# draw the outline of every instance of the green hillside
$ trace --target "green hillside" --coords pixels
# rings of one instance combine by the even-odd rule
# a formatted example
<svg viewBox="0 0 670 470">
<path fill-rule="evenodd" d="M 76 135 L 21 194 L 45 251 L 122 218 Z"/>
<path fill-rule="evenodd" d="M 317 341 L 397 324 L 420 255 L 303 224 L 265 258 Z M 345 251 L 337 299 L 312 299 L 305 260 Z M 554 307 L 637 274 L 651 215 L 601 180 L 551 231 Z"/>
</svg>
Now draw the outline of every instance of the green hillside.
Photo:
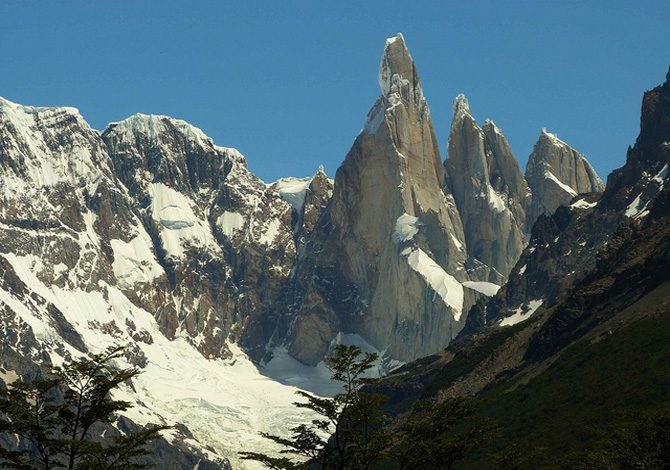
<svg viewBox="0 0 670 470">
<path fill-rule="evenodd" d="M 523 378 L 497 385 L 481 396 L 481 414 L 495 419 L 500 427 L 500 437 L 464 464 L 463 468 L 485 468 L 493 466 L 491 455 L 511 449 L 514 442 L 522 455 L 529 456 L 534 468 L 558 468 L 588 450 L 596 449 L 612 433 L 612 426 L 620 427 L 634 420 L 634 413 L 647 413 L 670 408 L 670 308 L 665 304 L 652 309 L 653 313 L 613 332 L 607 331 L 595 341 L 584 340 L 569 348 L 544 371 L 523 385 Z"/>
</svg>

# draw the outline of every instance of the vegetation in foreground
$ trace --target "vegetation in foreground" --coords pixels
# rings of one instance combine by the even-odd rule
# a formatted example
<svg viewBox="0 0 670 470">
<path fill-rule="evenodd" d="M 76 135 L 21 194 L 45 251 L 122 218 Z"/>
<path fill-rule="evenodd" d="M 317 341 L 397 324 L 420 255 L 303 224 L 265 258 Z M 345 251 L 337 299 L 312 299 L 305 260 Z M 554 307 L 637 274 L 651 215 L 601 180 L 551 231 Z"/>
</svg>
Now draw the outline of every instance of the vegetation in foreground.
<svg viewBox="0 0 670 470">
<path fill-rule="evenodd" d="M 393 426 L 383 407 L 388 398 L 384 394 L 364 392 L 362 388 L 369 380 L 364 376 L 378 358 L 377 354 L 364 353 L 356 346 L 338 345 L 327 361 L 333 380 L 342 384 L 342 391 L 331 398 L 321 398 L 302 391 L 296 392 L 306 401 L 294 403 L 296 407 L 310 409 L 318 416 L 310 422 L 294 427 L 289 436 L 261 434 L 283 448 L 278 455 L 252 452 L 241 452 L 243 459 L 259 461 L 271 469 L 294 470 L 311 468 L 332 469 L 357 469 L 392 468 L 403 469 L 438 468 L 447 470 L 490 434 L 490 425 L 477 420 L 462 426 L 463 419 L 473 414 L 476 409 L 474 402 L 468 399 L 451 400 L 441 403 L 422 403 L 422 410 L 398 426 Z"/>
<path fill-rule="evenodd" d="M 159 437 L 157 433 L 165 427 L 154 426 L 135 433 L 117 434 L 103 438 L 97 437 L 105 434 L 104 424 L 111 425 L 116 419 L 117 413 L 129 409 L 130 403 L 110 398 L 110 392 L 141 372 L 135 368 L 117 370 L 111 367 L 111 362 L 122 355 L 122 348 L 116 348 L 88 359 L 75 360 L 60 367 L 52 367 L 51 372 L 47 377 L 28 381 L 18 380 L 0 389 L 0 435 L 6 443 L 11 439 L 19 445 L 11 449 L 0 445 L 0 468 L 9 468 L 19 470 L 50 470 L 55 469 L 90 470 L 138 470 L 152 467 L 147 461 L 148 454 L 147 444 Z"/>
<path fill-rule="evenodd" d="M 556 469 L 661 470 L 670 469 L 670 356 L 668 337 L 670 317 L 661 315 L 639 321 L 598 342 L 576 344 L 543 373 L 526 384 L 511 389 L 511 383 L 505 382 L 475 399 L 460 399 L 419 401 L 413 412 L 397 418 L 386 414 L 385 395 L 366 393 L 362 387 L 368 380 L 362 377 L 378 357 L 351 346 L 339 346 L 328 360 L 334 379 L 342 383 L 344 391 L 332 398 L 321 398 L 299 392 L 308 401 L 295 406 L 310 409 L 323 418 L 294 428 L 289 436 L 264 435 L 282 447 L 278 455 L 243 453 L 243 457 L 261 462 L 271 469 L 452 469 Z"/>
</svg>

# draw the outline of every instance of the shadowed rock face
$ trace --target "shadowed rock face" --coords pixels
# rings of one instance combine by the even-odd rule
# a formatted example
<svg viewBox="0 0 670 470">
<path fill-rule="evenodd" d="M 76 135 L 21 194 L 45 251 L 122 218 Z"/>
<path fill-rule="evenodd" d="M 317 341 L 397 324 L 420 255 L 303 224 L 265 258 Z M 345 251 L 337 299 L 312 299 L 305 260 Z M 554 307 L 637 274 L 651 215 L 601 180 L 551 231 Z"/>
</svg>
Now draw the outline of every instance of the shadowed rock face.
<svg viewBox="0 0 670 470">
<path fill-rule="evenodd" d="M 567 291 L 581 282 L 597 265 L 598 259 L 606 254 L 618 240 L 627 237 L 636 226 L 646 224 L 667 212 L 668 171 L 670 160 L 670 74 L 665 83 L 643 94 L 640 134 L 634 147 L 628 149 L 626 163 L 622 168 L 613 171 L 602 194 L 587 194 L 573 199 L 568 206 L 558 208 L 552 216 L 540 215 L 533 228 L 530 241 L 510 275 L 508 283 L 485 305 L 479 305 L 471 310 L 464 332 L 470 332 L 493 326 L 515 315 L 522 318 L 528 317 L 533 302 L 541 303 L 542 308 L 548 308 Z M 538 167 L 550 171 L 561 157 L 573 163 L 572 167 L 581 177 L 575 175 L 573 181 L 581 181 L 579 189 L 600 188 L 602 184 L 591 173 L 583 158 L 553 136 L 544 132 L 535 148 L 532 173 L 538 175 Z M 566 179 L 573 173 L 562 173 Z M 542 154 L 550 156 L 540 158 Z"/>
<path fill-rule="evenodd" d="M 465 269 L 467 254 L 461 221 L 451 194 L 443 192 L 444 173 L 429 111 L 414 63 L 401 36 L 387 40 L 380 67 L 379 82 L 382 93 L 370 111 L 365 125 L 336 174 L 333 197 L 308 245 L 306 262 L 298 268 L 299 283 L 293 297 L 296 303 L 295 318 L 290 335 L 290 352 L 301 361 L 312 364 L 319 361 L 338 331 L 360 333 L 374 345 L 401 359 L 410 359 L 444 347 L 459 329 L 460 313 L 473 302 L 475 294 L 462 287 L 458 281 L 467 281 L 471 277 Z M 444 278 L 454 281 L 440 295 L 425 277 L 428 262 L 438 283 Z"/>
<path fill-rule="evenodd" d="M 666 83 L 646 93 L 643 100 L 640 134 L 634 147 L 628 150 L 626 165 L 610 174 L 605 192 L 576 197 L 568 207 L 559 207 L 552 216 L 541 215 L 533 228 L 529 245 L 512 271 L 509 282 L 485 305 L 478 305 L 471 310 L 463 335 L 442 352 L 405 365 L 370 386 L 372 390 L 390 395 L 388 407 L 400 416 L 415 412 L 418 400 L 479 396 L 490 410 L 495 408 L 496 399 L 508 405 L 524 404 L 508 415 L 507 423 L 518 423 L 519 416 L 534 408 L 527 416 L 536 416 L 538 408 L 545 408 L 547 401 L 555 398 L 555 387 L 567 383 L 598 383 L 609 390 L 592 390 L 588 385 L 573 397 L 594 416 L 593 404 L 601 399 L 608 404 L 596 412 L 608 417 L 613 406 L 627 406 L 631 403 L 657 404 L 658 377 L 668 377 L 665 370 L 658 372 L 656 364 L 667 364 L 667 350 L 655 344 L 667 345 L 670 308 L 670 190 L 668 172 L 670 161 L 670 73 Z M 518 428 L 512 425 L 509 429 L 510 442 L 519 439 Z M 527 433 L 535 444 L 536 431 Z M 613 368 L 603 369 L 603 364 L 616 364 Z M 623 367 L 627 357 L 637 357 Z M 568 421 L 580 418 L 577 411 Z M 627 382 L 635 386 L 620 387 Z M 594 378 L 600 374 L 607 379 Z"/>
<path fill-rule="evenodd" d="M 583 155 L 543 128 L 529 158 L 526 168 L 526 179 L 532 191 L 533 195 L 527 218 L 527 231 L 529 232 L 538 216 L 542 214 L 550 215 L 554 213 L 559 206 L 568 206 L 573 197 L 579 194 L 604 191 L 604 185 L 594 170 Z"/>
<path fill-rule="evenodd" d="M 224 357 L 229 353 L 225 342 L 228 337 L 235 340 L 247 333 L 243 324 L 264 313 L 287 278 L 295 255 L 291 222 L 291 208 L 247 169 L 245 158 L 234 149 L 216 146 L 204 133 L 186 122 L 163 116 L 137 114 L 123 121 L 109 125 L 102 135 L 120 180 L 128 189 L 131 204 L 154 243 L 158 259 L 170 282 L 169 291 L 146 308 L 156 313 L 165 335 L 172 338 L 184 330 L 206 357 Z M 264 337 L 253 339 L 262 343 Z M 241 327 L 235 332 L 234 323 Z"/>
<path fill-rule="evenodd" d="M 492 121 L 487 120 L 482 129 L 477 125 L 469 110 L 468 101 L 460 94 L 455 101 L 449 144 L 445 164 L 449 186 L 456 202 L 464 226 L 465 236 L 469 254 L 491 268 L 488 280 L 497 284 L 503 284 L 509 272 L 516 262 L 526 243 L 524 235 L 525 211 L 530 201 L 530 192 L 505 137 Z"/>
</svg>

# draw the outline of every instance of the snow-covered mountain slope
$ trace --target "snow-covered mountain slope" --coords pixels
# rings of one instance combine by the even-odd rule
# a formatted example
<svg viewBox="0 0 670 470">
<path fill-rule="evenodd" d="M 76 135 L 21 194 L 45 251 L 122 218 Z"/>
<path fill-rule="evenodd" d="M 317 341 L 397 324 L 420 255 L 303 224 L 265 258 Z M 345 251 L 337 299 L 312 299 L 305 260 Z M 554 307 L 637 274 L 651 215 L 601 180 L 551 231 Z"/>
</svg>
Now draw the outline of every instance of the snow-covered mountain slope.
<svg viewBox="0 0 670 470">
<path fill-rule="evenodd" d="M 134 406 L 125 415 L 139 425 L 153 424 L 184 425 L 192 434 L 192 438 L 181 435 L 178 429 L 167 431 L 165 435 L 168 441 L 181 440 L 195 452 L 213 460 L 225 457 L 238 468 L 257 468 L 251 464 L 241 464 L 237 458 L 237 451 L 266 449 L 269 444 L 259 436 L 259 432 L 277 432 L 308 416 L 292 407 L 297 389 L 266 377 L 235 344 L 230 344 L 231 358 L 208 360 L 183 337 L 170 340 L 163 335 L 153 315 L 132 303 L 120 290 L 101 281 L 98 292 L 47 286 L 37 278 L 41 263 L 33 257 L 4 254 L 1 258 L 4 269 L 0 294 L 0 305 L 4 306 L 2 319 L 4 328 L 10 326 L 5 315 L 10 308 L 15 314 L 12 329 L 19 334 L 18 341 L 9 347 L 24 351 L 37 362 L 47 355 L 55 365 L 70 357 L 80 357 L 83 352 L 100 353 L 107 347 L 122 344 L 127 346 L 125 358 L 118 366 L 136 365 L 142 372 L 129 387 L 125 387 L 114 396 L 131 402 Z M 11 273 L 19 279 L 20 287 L 6 285 Z M 75 338 L 69 338 L 62 333 L 66 328 Z M 281 378 L 282 369 L 275 372 Z"/>
<path fill-rule="evenodd" d="M 500 288 L 522 247 L 528 190 L 501 131 L 490 121 L 479 128 L 460 98 L 445 169 L 416 67 L 401 34 L 386 41 L 378 78 L 381 92 L 333 182 L 321 168 L 310 178 L 285 178 L 267 185 L 248 170 L 245 158 L 236 149 L 218 146 L 198 128 L 172 117 L 138 114 L 110 125 L 101 133 L 94 131 L 74 108 L 34 108 L 0 99 L 0 332 L 9 352 L 0 358 L 0 371 L 27 372 L 25 364 L 41 365 L 96 351 L 112 343 L 128 345 L 126 361 L 144 369 L 128 396 L 139 403 L 132 417 L 140 424 L 153 421 L 184 424 L 170 439 L 176 448 L 190 447 L 191 457 L 213 459 L 215 454 L 234 460 L 240 447 L 266 446 L 254 433 L 295 424 L 291 404 L 296 386 L 332 393 L 324 376 L 323 358 L 337 341 L 352 341 L 383 355 L 378 373 L 407 360 L 442 350 L 459 331 L 472 305 L 507 290 Z M 627 194 L 625 201 L 629 218 L 643 218 L 649 211 L 650 185 Z M 660 165 L 642 173 L 658 187 L 664 185 L 668 170 Z M 492 238 L 501 231 L 508 233 L 501 251 Z M 595 200 L 576 201 L 580 210 L 591 210 Z M 531 306 L 513 305 L 520 316 L 529 315 Z M 541 299 L 523 289 L 521 302 Z M 455 182 L 472 183 L 473 192 Z"/>
<path fill-rule="evenodd" d="M 214 146 L 202 132 L 184 122 L 162 117 L 138 115 L 109 127 L 102 138 L 71 108 L 27 108 L 3 100 L 0 104 L 0 192 L 2 196 L 0 227 L 0 322 L 4 348 L 34 364 L 57 363 L 74 356 L 98 352 L 110 345 L 126 345 L 125 363 L 139 366 L 143 372 L 123 395 L 136 405 L 128 415 L 136 424 L 161 423 L 182 425 L 165 436 L 173 445 L 213 462 L 220 458 L 236 462 L 238 450 L 260 450 L 268 445 L 258 435 L 259 430 L 277 431 L 301 418 L 292 405 L 295 389 L 263 376 L 234 342 L 244 333 L 244 319 L 259 309 L 263 282 L 279 282 L 288 276 L 294 250 L 289 205 L 247 171 L 243 157 L 234 150 Z M 225 213 L 237 213 L 242 221 L 233 233 L 226 234 L 221 220 Z M 251 275 L 264 276 L 261 283 L 251 279 Z"/>
<path fill-rule="evenodd" d="M 281 285 L 286 282 L 295 256 L 291 207 L 277 193 L 248 171 L 244 157 L 234 149 L 217 146 L 198 129 L 182 121 L 163 116 L 138 114 L 118 123 L 110 124 L 102 135 L 120 180 L 128 189 L 133 209 L 154 242 L 158 258 L 169 279 L 169 295 L 145 306 L 159 313 L 158 320 L 165 334 L 172 339 L 184 329 L 192 343 L 207 357 L 228 357 L 227 338 L 237 342 L 246 332 L 245 323 L 252 317 L 262 314 L 272 302 Z"/>
</svg>

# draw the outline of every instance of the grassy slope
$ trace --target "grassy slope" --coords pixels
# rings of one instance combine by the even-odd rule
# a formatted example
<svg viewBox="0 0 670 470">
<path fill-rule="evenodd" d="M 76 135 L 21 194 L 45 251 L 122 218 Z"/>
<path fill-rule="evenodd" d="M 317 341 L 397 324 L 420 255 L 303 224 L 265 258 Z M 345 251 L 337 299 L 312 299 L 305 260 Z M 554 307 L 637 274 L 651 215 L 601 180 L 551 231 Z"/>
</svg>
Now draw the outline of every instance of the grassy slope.
<svg viewBox="0 0 670 470">
<path fill-rule="evenodd" d="M 608 426 L 613 422 L 626 421 L 625 412 L 650 411 L 670 408 L 670 308 L 667 303 L 663 305 L 647 305 L 656 314 L 639 319 L 611 334 L 605 333 L 598 342 L 581 341 L 569 348 L 546 370 L 526 383 L 510 390 L 512 383 L 502 383 L 482 395 L 482 414 L 496 419 L 501 429 L 501 438 L 493 445 L 483 448 L 481 455 L 476 455 L 462 468 L 490 468 L 491 455 L 516 443 L 521 449 L 534 449 L 537 454 L 533 467 L 538 468 L 542 464 L 549 468 L 572 455 L 592 448 L 610 433 Z M 667 284 L 660 289 L 668 289 Z M 637 307 L 645 307 L 644 302 Z"/>
</svg>

